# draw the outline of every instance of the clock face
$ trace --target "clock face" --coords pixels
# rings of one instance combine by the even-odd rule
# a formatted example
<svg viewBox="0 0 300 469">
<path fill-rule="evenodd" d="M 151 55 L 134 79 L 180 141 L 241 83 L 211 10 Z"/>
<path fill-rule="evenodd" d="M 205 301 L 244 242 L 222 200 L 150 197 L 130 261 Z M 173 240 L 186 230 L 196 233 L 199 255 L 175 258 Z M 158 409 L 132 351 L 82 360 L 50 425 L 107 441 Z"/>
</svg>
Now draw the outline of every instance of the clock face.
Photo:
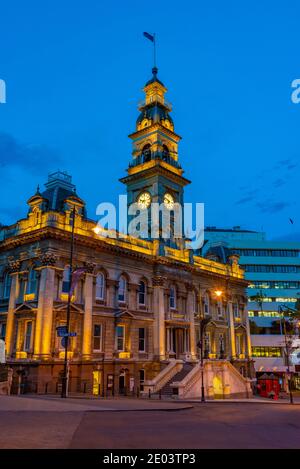
<svg viewBox="0 0 300 469">
<path fill-rule="evenodd" d="M 168 193 L 167 192 L 164 196 L 164 203 L 166 207 L 170 210 L 172 210 L 174 207 L 174 199 L 172 195 Z"/>
<path fill-rule="evenodd" d="M 151 195 L 147 192 L 142 192 L 144 193 L 140 194 L 137 201 L 140 208 L 145 209 L 149 207 L 151 203 Z"/>
</svg>

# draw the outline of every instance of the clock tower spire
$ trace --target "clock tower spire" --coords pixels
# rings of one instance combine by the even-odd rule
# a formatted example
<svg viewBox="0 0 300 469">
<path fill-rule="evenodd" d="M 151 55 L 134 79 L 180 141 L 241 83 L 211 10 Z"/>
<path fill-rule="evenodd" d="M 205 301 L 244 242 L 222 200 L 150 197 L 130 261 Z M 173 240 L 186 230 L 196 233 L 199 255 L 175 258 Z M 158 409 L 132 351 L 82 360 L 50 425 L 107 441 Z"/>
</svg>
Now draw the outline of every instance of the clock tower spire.
<svg viewBox="0 0 300 469">
<path fill-rule="evenodd" d="M 127 176 L 119 180 L 127 186 L 128 205 L 136 202 L 143 208 L 148 208 L 152 202 L 165 205 L 169 210 L 173 209 L 175 203 L 179 203 L 183 208 L 183 187 L 191 182 L 182 176 L 184 172 L 178 160 L 178 144 L 181 138 L 174 130 L 174 123 L 171 116 L 172 106 L 165 98 L 167 90 L 163 83 L 159 80 L 157 67 L 152 68 L 152 78 L 144 85 L 145 100 L 138 105 L 140 113 L 137 119 L 135 131 L 129 135 L 133 146 L 132 159 L 127 170 Z"/>
</svg>

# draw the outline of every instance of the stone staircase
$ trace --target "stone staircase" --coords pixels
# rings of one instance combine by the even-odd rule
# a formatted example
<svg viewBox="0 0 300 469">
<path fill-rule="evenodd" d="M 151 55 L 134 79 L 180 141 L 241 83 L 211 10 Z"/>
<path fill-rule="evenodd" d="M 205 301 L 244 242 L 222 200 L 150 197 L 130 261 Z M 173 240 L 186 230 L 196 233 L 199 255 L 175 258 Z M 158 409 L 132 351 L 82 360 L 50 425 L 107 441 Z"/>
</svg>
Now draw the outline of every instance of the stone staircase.
<svg viewBox="0 0 300 469">
<path fill-rule="evenodd" d="M 184 363 L 182 369 L 173 376 L 160 390 L 153 394 L 157 396 L 160 395 L 164 397 L 168 398 L 172 397 L 173 393 L 173 389 L 170 385 L 174 382 L 180 382 L 190 373 L 194 366 L 195 365 L 193 365 L 189 363 Z"/>
</svg>

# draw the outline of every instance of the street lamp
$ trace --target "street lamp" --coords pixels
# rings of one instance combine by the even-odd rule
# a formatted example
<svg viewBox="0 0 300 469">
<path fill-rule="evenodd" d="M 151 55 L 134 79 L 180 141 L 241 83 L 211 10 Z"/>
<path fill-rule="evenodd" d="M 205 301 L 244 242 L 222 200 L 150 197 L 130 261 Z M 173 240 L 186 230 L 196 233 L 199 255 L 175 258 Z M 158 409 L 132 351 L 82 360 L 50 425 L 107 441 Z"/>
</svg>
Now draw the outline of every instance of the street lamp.
<svg viewBox="0 0 300 469">
<path fill-rule="evenodd" d="M 203 367 L 204 363 L 204 352 L 203 348 L 204 342 L 204 335 L 206 327 L 211 320 L 211 316 L 205 317 L 207 318 L 202 317 L 199 319 L 200 327 L 200 339 L 197 345 L 200 350 L 200 355 L 201 375 L 201 402 L 205 402 L 205 397 L 204 378 L 204 371 Z"/>
<path fill-rule="evenodd" d="M 293 397 L 291 383 L 290 359 L 290 354 L 291 344 L 288 340 L 287 338 L 286 323 L 284 315 L 284 310 L 290 313 L 298 313 L 298 311 L 291 308 L 283 305 L 279 305 L 278 310 L 281 314 L 280 322 L 281 324 L 281 330 L 282 328 L 282 321 L 283 323 L 283 329 L 285 341 L 285 346 L 287 363 L 288 385 L 289 394 L 290 400 L 290 404 L 294 404 Z"/>
</svg>

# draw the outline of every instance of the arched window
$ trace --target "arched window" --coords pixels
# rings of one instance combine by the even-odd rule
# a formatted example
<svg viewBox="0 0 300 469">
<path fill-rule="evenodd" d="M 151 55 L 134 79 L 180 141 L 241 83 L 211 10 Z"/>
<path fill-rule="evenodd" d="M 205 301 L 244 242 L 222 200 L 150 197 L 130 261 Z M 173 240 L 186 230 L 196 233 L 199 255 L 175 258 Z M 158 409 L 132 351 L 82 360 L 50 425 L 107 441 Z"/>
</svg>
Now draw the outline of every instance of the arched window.
<svg viewBox="0 0 300 469">
<path fill-rule="evenodd" d="M 119 280 L 118 297 L 118 301 L 121 302 L 125 302 L 126 300 L 126 288 L 127 284 L 126 279 L 124 276 L 121 276 Z"/>
<path fill-rule="evenodd" d="M 138 298 L 138 304 L 141 305 L 145 305 L 146 303 L 146 285 L 144 281 L 142 281 L 139 283 Z"/>
<path fill-rule="evenodd" d="M 170 287 L 170 292 L 169 305 L 171 309 L 175 309 L 176 307 L 176 288 L 173 286 Z"/>
<path fill-rule="evenodd" d="M 33 268 L 31 268 L 29 272 L 27 283 L 26 293 L 29 294 L 36 293 L 37 287 L 37 271 Z"/>
<path fill-rule="evenodd" d="M 96 295 L 95 295 L 97 300 L 103 300 L 104 298 L 104 294 L 105 282 L 103 273 L 99 273 L 96 278 Z"/>
<path fill-rule="evenodd" d="M 210 313 L 210 304 L 209 295 L 206 293 L 205 293 L 203 301 L 204 305 L 204 315 L 209 315 Z"/>
<path fill-rule="evenodd" d="M 3 299 L 8 299 L 10 295 L 11 286 L 11 282 L 12 280 L 11 275 L 7 272 L 5 275 L 4 279 L 3 292 Z"/>
<path fill-rule="evenodd" d="M 170 159 L 170 155 L 169 148 L 164 143 L 162 153 L 162 159 L 165 161 L 169 161 Z"/>
<path fill-rule="evenodd" d="M 219 318 L 224 316 L 223 303 L 223 302 L 219 300 L 216 305 L 217 313 L 217 314 Z"/>
<path fill-rule="evenodd" d="M 146 162 L 151 160 L 151 146 L 150 144 L 147 144 L 143 147 L 142 152 L 142 158 L 143 162 Z"/>
<path fill-rule="evenodd" d="M 62 292 L 65 293 L 69 293 L 70 285 L 70 268 L 69 266 L 65 266 L 63 274 L 62 288 Z"/>
</svg>

